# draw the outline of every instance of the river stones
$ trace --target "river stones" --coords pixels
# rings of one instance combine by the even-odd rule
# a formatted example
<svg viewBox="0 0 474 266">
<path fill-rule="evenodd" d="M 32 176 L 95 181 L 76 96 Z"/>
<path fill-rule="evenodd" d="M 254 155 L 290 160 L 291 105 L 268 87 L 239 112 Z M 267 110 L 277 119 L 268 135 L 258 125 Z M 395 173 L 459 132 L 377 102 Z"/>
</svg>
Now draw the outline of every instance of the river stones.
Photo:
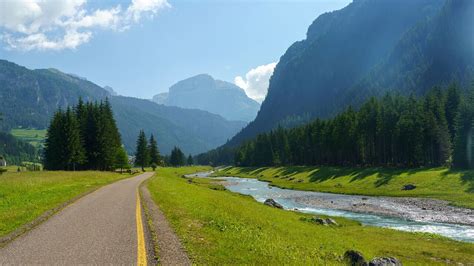
<svg viewBox="0 0 474 266">
<path fill-rule="evenodd" d="M 376 257 L 370 261 L 368 265 L 371 266 L 401 266 L 402 264 L 398 259 L 391 257 Z"/>
<path fill-rule="evenodd" d="M 283 209 L 283 206 L 275 201 L 276 200 L 270 199 L 266 199 L 264 203 L 264 204 L 268 206 L 273 207 L 280 209 Z"/>
<path fill-rule="evenodd" d="M 355 250 L 347 250 L 344 255 L 344 259 L 347 264 L 347 265 L 358 266 L 365 266 L 369 264 L 367 262 L 361 253 Z"/>
<path fill-rule="evenodd" d="M 403 186 L 402 190 L 412 190 L 416 188 L 416 186 L 412 184 L 407 184 Z"/>
</svg>

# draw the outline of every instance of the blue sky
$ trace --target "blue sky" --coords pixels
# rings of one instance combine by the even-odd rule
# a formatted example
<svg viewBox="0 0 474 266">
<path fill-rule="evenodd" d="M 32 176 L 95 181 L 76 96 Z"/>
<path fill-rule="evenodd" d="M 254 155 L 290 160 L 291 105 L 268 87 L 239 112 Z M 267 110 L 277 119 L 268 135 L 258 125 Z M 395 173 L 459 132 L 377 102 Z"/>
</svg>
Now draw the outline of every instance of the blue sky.
<svg viewBox="0 0 474 266">
<path fill-rule="evenodd" d="M 88 33 L 82 40 L 69 45 L 61 45 L 53 43 L 49 46 L 20 46 L 18 39 L 40 33 L 51 38 L 61 38 L 63 28 L 54 23 L 55 31 L 49 31 L 53 24 L 40 20 L 41 16 L 46 14 L 46 8 L 36 17 L 16 17 L 0 20 L 0 31 L 4 37 L 1 43 L 0 58 L 12 61 L 30 68 L 46 68 L 51 67 L 82 76 L 102 86 L 108 85 L 114 88 L 119 94 L 144 98 L 150 98 L 157 93 L 167 91 L 168 87 L 178 81 L 196 74 L 207 73 L 219 79 L 233 82 L 237 76 L 242 76 L 245 83 L 246 74 L 252 69 L 278 61 L 280 57 L 293 42 L 304 39 L 308 27 L 315 18 L 322 13 L 342 8 L 348 4 L 351 0 L 277 1 L 192 1 L 134 0 L 143 2 L 154 1 L 160 6 L 142 8 L 137 18 L 113 27 L 108 23 L 90 23 L 76 31 Z M 128 1 L 83 2 L 86 0 L 71 0 L 74 9 L 63 7 L 69 13 L 61 18 L 68 16 L 78 21 L 76 13 L 82 11 L 87 14 L 91 14 L 98 9 L 112 9 L 119 4 L 122 9 L 120 20 L 125 20 L 125 9 L 133 5 Z M 27 30 L 17 27 L 21 22 L 31 27 Z M 5 11 L 16 8 L 7 5 L 0 8 Z M 13 41 L 7 43 L 5 36 L 11 37 Z M 45 27 L 34 28 L 36 22 Z M 39 39 L 44 43 L 48 40 Z"/>
</svg>

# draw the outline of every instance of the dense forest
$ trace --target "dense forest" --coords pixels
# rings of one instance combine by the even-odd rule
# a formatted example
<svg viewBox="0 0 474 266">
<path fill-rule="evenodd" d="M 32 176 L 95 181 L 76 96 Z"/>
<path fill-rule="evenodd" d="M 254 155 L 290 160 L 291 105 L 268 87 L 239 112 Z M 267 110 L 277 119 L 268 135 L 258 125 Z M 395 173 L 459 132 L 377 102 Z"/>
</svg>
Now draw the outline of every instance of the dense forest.
<svg viewBox="0 0 474 266">
<path fill-rule="evenodd" d="M 392 166 L 407 167 L 452 165 L 456 167 L 466 168 L 474 166 L 473 158 L 471 158 L 471 132 L 474 116 L 474 87 L 465 97 L 455 84 L 444 90 L 435 87 L 423 97 L 405 96 L 388 94 L 380 99 L 371 98 L 356 111 L 351 106 L 333 118 L 325 120 L 318 119 L 306 125 L 290 129 L 279 128 L 268 133 L 261 134 L 252 140 L 246 142 L 234 149 L 220 149 L 198 156 L 199 162 L 230 163 L 233 155 L 234 164 L 241 166 L 313 165 L 362 166 Z"/>
<path fill-rule="evenodd" d="M 123 149 L 120 135 L 116 125 L 111 106 L 108 100 L 97 102 L 91 102 L 85 103 L 80 99 L 78 105 L 72 108 L 68 108 L 64 111 L 60 109 L 55 113 L 48 129 L 45 143 L 44 158 L 44 168 L 50 170 L 113 170 L 117 162 L 117 158 L 123 158 Z"/>
</svg>

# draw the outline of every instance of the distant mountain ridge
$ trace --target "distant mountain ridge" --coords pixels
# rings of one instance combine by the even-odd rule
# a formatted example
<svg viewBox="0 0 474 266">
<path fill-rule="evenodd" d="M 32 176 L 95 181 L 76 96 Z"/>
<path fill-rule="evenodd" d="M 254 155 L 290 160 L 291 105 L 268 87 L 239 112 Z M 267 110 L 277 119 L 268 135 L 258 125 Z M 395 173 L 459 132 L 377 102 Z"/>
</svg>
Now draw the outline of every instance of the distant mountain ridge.
<svg viewBox="0 0 474 266">
<path fill-rule="evenodd" d="M 231 83 L 215 79 L 209 75 L 205 74 L 201 74 L 178 82 L 169 88 L 169 92 L 155 95 L 152 100 L 157 103 L 172 106 L 204 110 L 221 116 L 229 120 L 234 120 L 250 122 L 254 119 L 260 107 L 260 104 L 246 95 L 243 89 Z"/>
<path fill-rule="evenodd" d="M 305 40 L 294 43 L 279 60 L 270 82 L 268 93 L 255 120 L 244 129 L 229 142 L 228 146 L 236 145 L 261 133 L 273 129 L 279 125 L 293 125 L 314 119 L 331 117 L 349 105 L 357 106 L 370 96 L 379 96 L 388 91 L 394 91 L 404 94 L 414 93 L 419 96 L 435 85 L 442 85 L 455 81 L 464 87 L 474 79 L 474 28 L 473 11 L 474 1 L 466 0 L 355 0 L 343 9 L 321 15 L 310 26 Z"/>
<path fill-rule="evenodd" d="M 147 100 L 128 97 L 114 96 L 107 90 L 83 78 L 61 72 L 55 69 L 47 69 L 31 70 L 8 61 L 0 60 L 0 111 L 3 115 L 3 120 L 0 125 L 6 130 L 17 127 L 30 128 L 46 128 L 51 117 L 58 108 L 64 108 L 76 104 L 80 96 L 86 101 L 102 100 L 108 97 L 112 105 L 116 120 L 124 143 L 129 152 L 134 151 L 136 138 L 140 129 L 144 129 L 148 134 L 153 133 L 157 139 L 162 153 L 169 153 L 174 146 L 180 146 L 184 152 L 194 154 L 214 148 L 224 143 L 246 125 L 244 122 L 227 121 L 220 116 L 204 111 L 159 105 Z M 203 128 L 196 128 L 197 122 Z"/>
</svg>

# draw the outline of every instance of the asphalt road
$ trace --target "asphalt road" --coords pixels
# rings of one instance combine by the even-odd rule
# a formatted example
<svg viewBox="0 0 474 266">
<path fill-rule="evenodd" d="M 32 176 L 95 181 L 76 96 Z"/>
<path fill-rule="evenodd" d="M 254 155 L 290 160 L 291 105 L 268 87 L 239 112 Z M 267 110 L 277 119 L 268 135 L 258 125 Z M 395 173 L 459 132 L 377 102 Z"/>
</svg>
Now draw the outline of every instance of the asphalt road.
<svg viewBox="0 0 474 266">
<path fill-rule="evenodd" d="M 138 186 L 144 180 L 152 175 L 152 173 L 144 173 L 144 174 L 105 186 L 73 203 L 65 208 L 42 224 L 16 239 L 0 250 L 0 265 L 9 264 L 91 264 L 124 264 L 129 265 L 140 264 L 139 257 L 143 258 L 139 244 L 143 244 L 143 234 L 140 230 L 140 210 L 137 197 Z"/>
</svg>

